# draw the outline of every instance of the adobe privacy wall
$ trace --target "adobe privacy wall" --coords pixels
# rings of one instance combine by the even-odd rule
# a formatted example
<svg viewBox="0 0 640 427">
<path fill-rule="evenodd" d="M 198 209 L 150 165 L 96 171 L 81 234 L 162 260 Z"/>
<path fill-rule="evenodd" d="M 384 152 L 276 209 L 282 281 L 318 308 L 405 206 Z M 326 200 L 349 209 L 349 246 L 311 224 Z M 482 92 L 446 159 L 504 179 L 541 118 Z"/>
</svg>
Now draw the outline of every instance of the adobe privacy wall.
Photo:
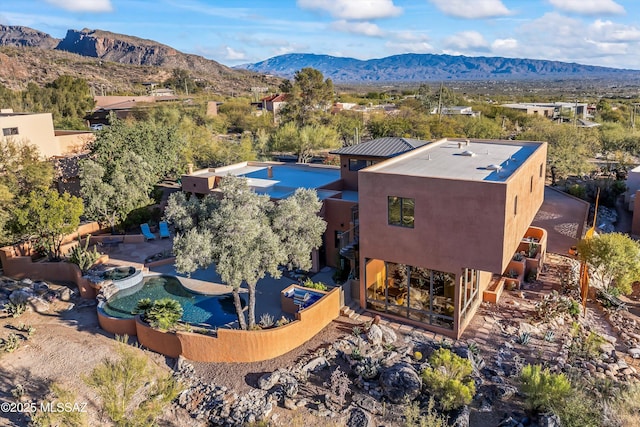
<svg viewBox="0 0 640 427">
<path fill-rule="evenodd" d="M 340 315 L 340 296 L 341 288 L 335 288 L 311 306 L 297 313 L 296 319 L 289 324 L 271 329 L 252 331 L 229 329 L 218 329 L 216 337 L 201 334 L 185 332 L 164 332 L 153 329 L 139 320 L 135 324 L 138 340 L 140 344 L 152 350 L 170 357 L 176 357 L 180 355 L 190 360 L 202 362 L 254 362 L 268 360 L 282 355 L 300 346 L 309 340 Z"/>
</svg>

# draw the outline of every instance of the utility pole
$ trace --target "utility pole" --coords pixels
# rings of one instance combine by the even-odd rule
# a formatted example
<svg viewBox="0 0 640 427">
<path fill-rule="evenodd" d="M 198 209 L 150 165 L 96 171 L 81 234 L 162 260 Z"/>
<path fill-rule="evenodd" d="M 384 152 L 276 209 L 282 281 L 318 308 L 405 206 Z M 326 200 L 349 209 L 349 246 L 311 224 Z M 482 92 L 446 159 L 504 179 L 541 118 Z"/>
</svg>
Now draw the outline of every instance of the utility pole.
<svg viewBox="0 0 640 427">
<path fill-rule="evenodd" d="M 438 101 L 438 119 L 440 122 L 442 115 L 442 102 L 443 86 L 443 82 L 441 82 Z"/>
</svg>

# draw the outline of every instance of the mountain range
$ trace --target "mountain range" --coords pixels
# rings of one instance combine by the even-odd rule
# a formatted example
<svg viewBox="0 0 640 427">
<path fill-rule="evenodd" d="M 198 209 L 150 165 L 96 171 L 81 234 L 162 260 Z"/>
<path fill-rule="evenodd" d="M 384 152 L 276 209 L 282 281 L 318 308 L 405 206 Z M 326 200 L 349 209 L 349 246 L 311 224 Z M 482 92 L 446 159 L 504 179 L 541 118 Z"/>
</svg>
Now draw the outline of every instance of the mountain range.
<svg viewBox="0 0 640 427">
<path fill-rule="evenodd" d="M 243 70 L 235 70 L 212 60 L 196 55 L 183 53 L 171 47 L 151 40 L 99 30 L 68 30 L 64 39 L 54 38 L 47 34 L 28 27 L 0 25 L 0 83 L 12 88 L 22 87 L 31 81 L 41 84 L 51 81 L 63 73 L 86 78 L 92 86 L 101 88 L 108 92 L 129 91 L 137 84 L 148 81 L 163 81 L 170 77 L 173 69 L 188 69 L 194 79 L 207 81 L 209 91 L 225 94 L 248 90 L 253 86 L 278 86 L 280 79 L 269 79 L 265 75 Z"/>
<path fill-rule="evenodd" d="M 151 40 L 99 30 L 68 30 L 63 39 L 54 38 L 47 34 L 29 27 L 0 25 L 0 83 L 11 88 L 25 87 L 28 82 L 43 84 L 51 81 L 61 74 L 70 74 L 86 78 L 91 86 L 110 92 L 129 91 L 141 82 L 166 80 L 174 69 L 187 69 L 193 78 L 206 81 L 208 91 L 224 94 L 247 92 L 253 87 L 271 87 L 274 91 L 283 78 L 291 78 L 300 68 L 309 67 L 317 69 L 337 83 L 368 84 L 432 82 L 449 81 L 504 81 L 558 79 L 639 79 L 640 71 L 610 68 L 555 61 L 515 58 L 489 57 L 475 57 L 429 54 L 404 54 L 369 60 L 301 53 L 277 56 L 263 61 L 231 68 L 201 56 L 181 52 L 169 46 Z"/>
<path fill-rule="evenodd" d="M 267 73 L 290 79 L 296 71 L 304 67 L 312 67 L 322 72 L 324 76 L 338 83 L 368 83 L 464 80 L 500 80 L 578 78 L 623 78 L 627 76 L 640 77 L 640 71 L 602 67 L 555 61 L 528 59 L 495 57 L 474 57 L 431 54 L 402 54 L 377 59 L 363 60 L 325 55 L 307 54 L 286 54 L 255 63 L 235 67 L 262 73 Z"/>
</svg>

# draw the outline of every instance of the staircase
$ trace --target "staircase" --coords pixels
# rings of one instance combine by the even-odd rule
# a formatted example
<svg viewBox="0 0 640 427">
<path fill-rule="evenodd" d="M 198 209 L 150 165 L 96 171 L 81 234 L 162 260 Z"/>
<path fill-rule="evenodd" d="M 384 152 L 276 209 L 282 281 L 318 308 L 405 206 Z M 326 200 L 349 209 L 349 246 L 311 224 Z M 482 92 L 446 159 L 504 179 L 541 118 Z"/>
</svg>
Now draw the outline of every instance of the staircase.
<svg viewBox="0 0 640 427">
<path fill-rule="evenodd" d="M 365 310 L 361 308 L 357 302 L 353 301 L 348 305 L 343 306 L 340 311 L 340 315 L 352 319 L 357 320 L 364 314 Z"/>
</svg>

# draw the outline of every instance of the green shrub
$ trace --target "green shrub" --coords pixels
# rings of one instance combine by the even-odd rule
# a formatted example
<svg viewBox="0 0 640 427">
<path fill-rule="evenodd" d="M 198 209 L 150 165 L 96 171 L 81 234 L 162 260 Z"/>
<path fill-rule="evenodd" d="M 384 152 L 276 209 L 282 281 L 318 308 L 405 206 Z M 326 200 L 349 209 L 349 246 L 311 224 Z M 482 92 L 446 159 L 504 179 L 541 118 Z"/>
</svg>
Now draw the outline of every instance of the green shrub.
<svg viewBox="0 0 640 427">
<path fill-rule="evenodd" d="M 314 282 L 309 278 L 307 278 L 302 284 L 302 286 L 307 288 L 325 291 L 327 290 L 327 286 L 324 283 L 320 282 Z"/>
<path fill-rule="evenodd" d="M 5 309 L 7 313 L 8 314 L 12 317 L 16 318 L 22 315 L 26 310 L 27 306 L 26 301 L 18 301 L 14 302 L 10 301 L 5 305 Z"/>
<path fill-rule="evenodd" d="M 102 401 L 102 410 L 113 422 L 117 426 L 127 427 L 155 425 L 155 419 L 162 414 L 167 405 L 175 399 L 180 392 L 180 386 L 172 376 L 161 372 L 142 354 L 122 343 L 118 343 L 118 359 L 106 359 L 93 369 L 90 375 L 84 379 L 87 384 L 96 390 Z"/>
<path fill-rule="evenodd" d="M 578 184 L 575 184 L 570 186 L 566 189 L 567 193 L 575 197 L 577 197 L 581 199 L 585 199 L 586 195 L 586 187 L 583 186 Z"/>
<path fill-rule="evenodd" d="M 14 333 L 10 333 L 7 338 L 0 341 L 0 349 L 5 352 L 10 353 L 14 351 L 19 348 L 21 341 L 18 335 Z"/>
<path fill-rule="evenodd" d="M 150 298 L 143 298 L 138 301 L 132 313 L 133 314 L 143 314 L 153 306 L 152 302 Z"/>
<path fill-rule="evenodd" d="M 38 411 L 32 415 L 31 425 L 42 427 L 52 427 L 56 426 L 75 427 L 87 426 L 87 413 L 75 410 L 69 411 Z M 56 384 L 52 384 L 47 395 L 47 401 L 53 401 L 63 403 L 73 403 L 81 401 L 75 393 L 64 388 Z"/>
<path fill-rule="evenodd" d="M 475 393 L 475 384 L 471 375 L 473 369 L 470 361 L 462 358 L 456 355 L 448 349 L 444 348 L 440 348 L 432 353 L 429 359 L 431 367 L 426 369 L 422 372 L 422 376 L 425 386 L 429 391 L 439 402 L 442 409 L 447 411 L 461 407 L 470 403 Z"/>
<path fill-rule="evenodd" d="M 446 417 L 438 412 L 435 408 L 433 397 L 431 396 L 423 413 L 420 409 L 420 406 L 415 401 L 405 407 L 404 415 L 405 419 L 405 427 L 446 427 L 449 425 Z"/>
<path fill-rule="evenodd" d="M 594 398 L 583 391 L 575 387 L 571 394 L 561 401 L 552 402 L 553 412 L 559 416 L 562 427 L 601 427 L 603 424 L 603 411 L 601 405 Z"/>
<path fill-rule="evenodd" d="M 520 378 L 521 382 L 521 389 L 525 396 L 525 404 L 527 409 L 533 412 L 545 411 L 553 409 L 553 404 L 557 403 L 568 397 L 571 392 L 571 384 L 564 374 L 556 374 L 552 373 L 547 369 L 542 369 L 540 365 L 527 365 L 523 367 Z"/>
<path fill-rule="evenodd" d="M 143 318 L 151 327 L 163 330 L 168 330 L 175 326 L 182 316 L 183 312 L 182 307 L 178 301 L 168 298 L 162 298 L 164 299 L 154 300 L 150 307 L 145 310 L 143 314 Z"/>
</svg>

